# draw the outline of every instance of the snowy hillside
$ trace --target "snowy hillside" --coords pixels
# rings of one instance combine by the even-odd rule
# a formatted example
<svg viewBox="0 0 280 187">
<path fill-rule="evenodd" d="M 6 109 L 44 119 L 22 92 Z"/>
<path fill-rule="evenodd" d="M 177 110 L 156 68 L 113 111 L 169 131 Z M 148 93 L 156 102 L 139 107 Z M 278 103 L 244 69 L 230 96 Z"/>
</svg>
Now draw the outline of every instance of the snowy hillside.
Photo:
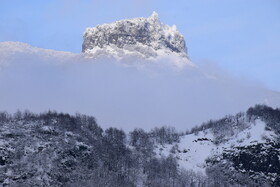
<svg viewBox="0 0 280 187">
<path fill-rule="evenodd" d="M 223 151 L 237 147 L 255 145 L 261 143 L 265 143 L 267 138 L 273 140 L 277 139 L 275 133 L 272 131 L 265 130 L 265 123 L 259 119 L 250 122 L 246 122 L 246 129 L 240 131 L 234 132 L 232 136 L 227 137 L 226 141 L 219 144 L 214 143 L 215 137 L 212 129 L 209 129 L 186 135 L 181 138 L 180 143 L 176 143 L 171 145 L 167 145 L 159 146 L 157 151 L 160 156 L 167 156 L 172 153 L 178 160 L 180 166 L 186 169 L 190 169 L 195 171 L 200 172 L 205 174 L 205 170 L 207 166 L 206 159 L 213 156 L 222 154 Z"/>
<path fill-rule="evenodd" d="M 160 144 L 156 146 L 156 152 L 158 157 L 167 157 L 171 155 L 177 159 L 179 166 L 187 170 L 191 170 L 198 174 L 206 176 L 214 180 L 214 186 L 231 185 L 238 184 L 242 186 L 279 186 L 280 184 L 280 132 L 280 109 L 274 110 L 268 106 L 258 105 L 247 110 L 247 113 L 240 113 L 234 116 L 228 116 L 216 121 L 210 120 L 210 121 L 192 129 L 192 131 L 181 137 L 179 142 L 176 141 L 171 144 Z"/>
<path fill-rule="evenodd" d="M 250 186 L 269 186 L 278 187 L 280 183 L 280 110 L 261 105 L 249 108 L 246 113 L 242 113 L 232 116 L 227 116 L 219 120 L 212 120 L 194 128 L 186 133 L 178 133 L 175 128 L 165 126 L 147 131 L 137 128 L 128 133 L 116 128 L 102 129 L 96 122 L 94 117 L 79 114 L 71 115 L 51 111 L 41 114 L 35 114 L 28 111 L 18 112 L 12 115 L 0 111 L 0 186 L 82 186 L 89 187 L 93 186 L 100 187 L 152 187 L 156 186 L 165 187 L 186 187 L 191 186 L 195 187 Z"/>
<path fill-rule="evenodd" d="M 175 25 L 171 27 L 160 22 L 158 14 L 155 11 L 151 16 L 147 18 L 139 18 L 129 19 L 123 20 L 108 24 L 99 25 L 93 28 L 87 28 L 84 34 L 84 38 L 83 47 L 82 51 L 89 55 L 96 56 L 101 54 L 112 55 L 117 57 L 122 56 L 128 54 L 146 58 L 153 57 L 160 55 L 173 54 L 183 57 L 187 57 L 187 49 L 185 45 L 185 41 L 183 36 L 178 32 Z"/>
</svg>

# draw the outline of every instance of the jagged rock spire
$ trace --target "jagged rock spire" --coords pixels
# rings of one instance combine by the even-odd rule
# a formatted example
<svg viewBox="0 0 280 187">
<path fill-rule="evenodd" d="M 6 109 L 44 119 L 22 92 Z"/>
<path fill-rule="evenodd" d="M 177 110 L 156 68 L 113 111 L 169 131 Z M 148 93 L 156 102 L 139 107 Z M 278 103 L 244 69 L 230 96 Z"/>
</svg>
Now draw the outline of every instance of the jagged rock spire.
<svg viewBox="0 0 280 187">
<path fill-rule="evenodd" d="M 157 12 L 153 11 L 152 15 L 147 19 L 149 19 L 153 21 L 158 21 L 159 23 L 159 16 Z"/>
</svg>

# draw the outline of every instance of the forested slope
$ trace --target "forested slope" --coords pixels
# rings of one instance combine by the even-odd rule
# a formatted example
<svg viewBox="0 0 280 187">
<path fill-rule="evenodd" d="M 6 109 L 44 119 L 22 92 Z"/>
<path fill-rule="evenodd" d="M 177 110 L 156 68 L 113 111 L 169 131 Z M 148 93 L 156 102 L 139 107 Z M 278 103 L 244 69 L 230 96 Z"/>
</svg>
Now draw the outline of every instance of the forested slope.
<svg viewBox="0 0 280 187">
<path fill-rule="evenodd" d="M 0 113 L 0 183 L 4 186 L 96 186 L 100 187 L 111 186 L 148 186 L 152 187 L 187 186 L 279 186 L 280 164 L 279 165 L 280 155 L 279 137 L 280 127 L 280 111 L 263 105 L 258 105 L 250 108 L 246 113 L 240 113 L 234 116 L 228 116 L 219 120 L 212 120 L 185 133 L 178 133 L 175 128 L 169 127 L 154 128 L 148 132 L 141 129 L 136 129 L 127 134 L 122 130 L 115 128 L 102 129 L 96 122 L 94 117 L 79 114 L 73 115 L 54 112 L 50 111 L 42 114 L 35 114 L 27 111 L 23 112 L 18 112 L 12 115 L 5 112 Z"/>
</svg>

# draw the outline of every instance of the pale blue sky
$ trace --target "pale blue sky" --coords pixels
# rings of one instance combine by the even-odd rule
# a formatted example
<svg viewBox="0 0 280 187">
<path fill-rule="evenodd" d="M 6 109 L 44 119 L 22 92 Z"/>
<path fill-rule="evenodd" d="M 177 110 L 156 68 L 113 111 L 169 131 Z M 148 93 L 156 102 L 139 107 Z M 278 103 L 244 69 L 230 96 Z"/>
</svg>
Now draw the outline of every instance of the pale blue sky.
<svg viewBox="0 0 280 187">
<path fill-rule="evenodd" d="M 218 66 L 236 76 L 252 80 L 258 80 L 265 84 L 268 88 L 280 91 L 280 0 L 181 0 L 175 1 L 165 0 L 50 0 L 46 1 L 32 0 L 0 0 L 0 41 L 21 41 L 38 47 L 65 51 L 80 52 L 82 43 L 82 35 L 86 27 L 92 27 L 104 23 L 109 23 L 120 19 L 138 17 L 148 17 L 155 9 L 159 14 L 160 18 L 163 23 L 171 25 L 175 24 L 180 32 L 185 36 L 191 59 L 196 63 L 208 62 L 208 66 Z"/>
</svg>

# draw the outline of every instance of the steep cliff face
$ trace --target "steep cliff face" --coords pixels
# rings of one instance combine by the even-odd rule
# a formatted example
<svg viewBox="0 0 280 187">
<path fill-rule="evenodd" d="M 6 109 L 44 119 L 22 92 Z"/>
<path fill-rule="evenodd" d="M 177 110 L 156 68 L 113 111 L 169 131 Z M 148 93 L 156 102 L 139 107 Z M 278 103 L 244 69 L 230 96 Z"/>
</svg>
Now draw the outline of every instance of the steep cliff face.
<svg viewBox="0 0 280 187">
<path fill-rule="evenodd" d="M 147 18 L 141 18 L 127 19 L 108 24 L 99 25 L 93 28 L 87 28 L 84 34 L 84 40 L 82 48 L 82 52 L 91 54 L 95 53 L 99 50 L 101 50 L 113 53 L 128 53 L 133 52 L 142 54 L 145 57 L 157 56 L 160 50 L 165 53 L 175 53 L 181 56 L 187 57 L 187 49 L 185 46 L 185 42 L 184 38 L 177 30 L 175 25 L 171 27 L 172 26 L 165 25 L 160 22 L 158 15 L 155 11 L 151 16 Z"/>
</svg>

